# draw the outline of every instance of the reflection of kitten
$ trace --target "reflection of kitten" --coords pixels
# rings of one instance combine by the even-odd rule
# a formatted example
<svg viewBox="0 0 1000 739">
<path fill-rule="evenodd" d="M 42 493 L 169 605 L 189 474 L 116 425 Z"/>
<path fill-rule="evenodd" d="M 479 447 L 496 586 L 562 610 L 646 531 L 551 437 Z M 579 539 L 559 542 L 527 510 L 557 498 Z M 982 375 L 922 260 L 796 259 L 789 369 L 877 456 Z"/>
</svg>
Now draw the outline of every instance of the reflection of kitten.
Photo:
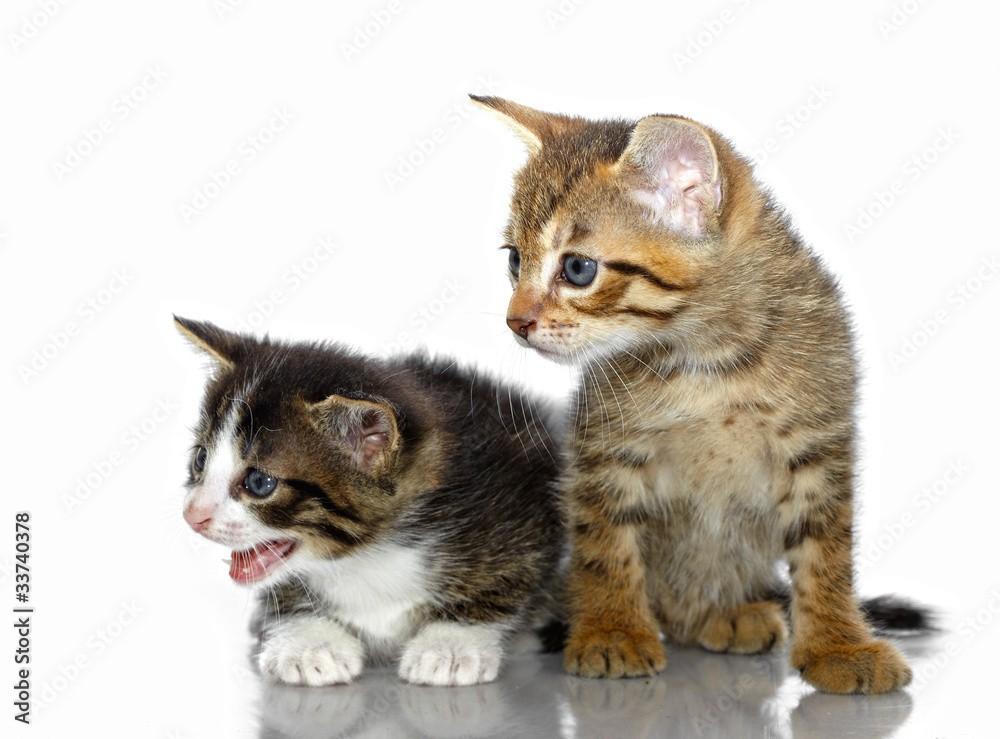
<svg viewBox="0 0 1000 739">
<path fill-rule="evenodd" d="M 781 650 L 787 639 L 786 615 L 776 598 L 775 563 L 786 556 L 792 573 L 792 662 L 814 686 L 833 692 L 882 693 L 908 684 L 912 671 L 892 644 L 875 638 L 854 595 L 851 550 L 856 375 L 848 323 L 835 284 L 800 241 L 777 206 L 753 179 L 750 167 L 718 134 L 688 119 L 656 115 L 638 121 L 592 121 L 545 113 L 496 98 L 474 98 L 509 123 L 530 147 L 531 157 L 517 176 L 506 237 L 513 290 L 506 321 L 520 342 L 546 356 L 584 368 L 571 467 L 563 480 L 574 538 L 570 577 L 571 615 L 565 667 L 574 674 L 608 677 L 654 674 L 666 666 L 658 629 L 671 639 L 717 651 L 751 653 Z M 919 626 L 922 614 L 903 613 Z"/>
<path fill-rule="evenodd" d="M 526 626 L 546 595 L 559 558 L 563 530 L 555 499 L 556 453 L 543 424 L 544 410 L 519 394 L 446 364 L 415 358 L 376 362 L 335 346 L 287 344 L 232 334 L 207 323 L 176 319 L 180 330 L 218 364 L 208 386 L 191 462 L 184 518 L 198 533 L 233 549 L 230 576 L 238 583 L 262 583 L 260 667 L 265 674 L 286 682 L 314 685 L 349 682 L 360 674 L 365 658 L 386 659 L 400 655 L 399 676 L 415 684 L 454 685 L 492 681 L 497 675 L 507 637 Z"/>
</svg>

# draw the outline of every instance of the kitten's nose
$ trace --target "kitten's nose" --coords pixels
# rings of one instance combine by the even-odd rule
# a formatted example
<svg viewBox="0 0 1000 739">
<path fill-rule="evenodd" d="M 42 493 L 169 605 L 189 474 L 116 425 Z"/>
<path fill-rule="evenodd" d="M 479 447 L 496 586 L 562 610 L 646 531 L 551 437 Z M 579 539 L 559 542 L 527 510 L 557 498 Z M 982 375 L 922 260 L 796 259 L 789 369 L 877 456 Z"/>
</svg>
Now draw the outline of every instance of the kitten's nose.
<svg viewBox="0 0 1000 739">
<path fill-rule="evenodd" d="M 536 320 L 527 321 L 520 318 L 508 318 L 506 322 L 510 329 L 516 334 L 524 338 L 528 338 L 528 334 L 536 325 Z"/>
<path fill-rule="evenodd" d="M 200 533 L 211 521 L 214 510 L 209 510 L 199 506 L 191 504 L 185 507 L 183 514 L 184 519 L 195 531 Z"/>
</svg>

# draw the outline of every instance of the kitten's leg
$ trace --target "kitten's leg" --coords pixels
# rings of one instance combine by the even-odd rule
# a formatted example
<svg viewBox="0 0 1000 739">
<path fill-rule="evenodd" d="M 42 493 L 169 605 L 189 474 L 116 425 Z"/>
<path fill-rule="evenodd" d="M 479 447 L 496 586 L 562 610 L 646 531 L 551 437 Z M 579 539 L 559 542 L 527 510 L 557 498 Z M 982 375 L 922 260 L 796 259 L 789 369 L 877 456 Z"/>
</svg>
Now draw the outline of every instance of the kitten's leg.
<svg viewBox="0 0 1000 739">
<path fill-rule="evenodd" d="M 896 648 L 887 641 L 874 638 L 853 593 L 851 474 L 851 456 L 841 448 L 828 451 L 818 448 L 801 456 L 789 466 L 792 475 L 790 491 L 778 505 L 786 526 L 785 546 L 792 579 L 792 636 L 791 665 L 800 670 L 804 680 L 826 692 L 875 694 L 889 692 L 907 685 L 912 677 L 912 671 Z"/>
<path fill-rule="evenodd" d="M 399 666 L 399 677 L 410 683 L 439 686 L 459 686 L 490 682 L 497 678 L 503 655 L 503 646 L 506 630 L 498 624 L 487 624 L 434 621 L 424 625 L 405 647 Z"/>
<path fill-rule="evenodd" d="M 259 660 L 260 669 L 264 675 L 285 683 L 318 686 L 352 682 L 362 671 L 364 652 L 361 642 L 333 620 L 313 615 L 294 615 L 285 617 L 279 625 L 269 628 L 264 634 Z"/>
<path fill-rule="evenodd" d="M 788 630 L 784 608 L 773 600 L 743 604 L 721 615 L 710 618 L 702 629 L 697 638 L 698 644 L 711 651 L 741 654 L 757 654 L 779 652 L 785 647 L 788 637 Z"/>
<path fill-rule="evenodd" d="M 576 495 L 573 499 L 574 542 L 569 575 L 569 636 L 565 652 L 565 668 L 567 672 L 585 677 L 615 678 L 654 675 L 666 667 L 665 651 L 658 635 L 658 627 L 649 604 L 645 580 L 645 567 L 639 544 L 639 531 L 646 514 L 640 509 L 618 505 L 606 491 L 596 495 Z"/>
</svg>

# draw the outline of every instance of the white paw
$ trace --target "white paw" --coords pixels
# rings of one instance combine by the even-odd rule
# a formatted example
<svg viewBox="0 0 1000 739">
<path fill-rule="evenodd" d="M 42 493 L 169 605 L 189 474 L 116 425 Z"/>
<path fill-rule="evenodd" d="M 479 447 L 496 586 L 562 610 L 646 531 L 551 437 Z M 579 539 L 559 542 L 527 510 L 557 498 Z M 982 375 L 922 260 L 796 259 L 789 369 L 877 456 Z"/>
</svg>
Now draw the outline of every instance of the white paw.
<svg viewBox="0 0 1000 739">
<path fill-rule="evenodd" d="M 402 679 L 415 684 L 439 686 L 462 686 L 494 681 L 497 677 L 503 656 L 502 631 L 494 626 L 456 624 L 452 623 L 431 623 L 423 628 L 406 647 L 400 661 L 399 675 Z"/>
<path fill-rule="evenodd" d="M 319 686 L 352 682 L 362 671 L 364 652 L 360 642 L 335 623 L 325 620 L 304 618 L 289 622 L 266 637 L 259 658 L 259 666 L 264 675 L 288 684 Z"/>
</svg>

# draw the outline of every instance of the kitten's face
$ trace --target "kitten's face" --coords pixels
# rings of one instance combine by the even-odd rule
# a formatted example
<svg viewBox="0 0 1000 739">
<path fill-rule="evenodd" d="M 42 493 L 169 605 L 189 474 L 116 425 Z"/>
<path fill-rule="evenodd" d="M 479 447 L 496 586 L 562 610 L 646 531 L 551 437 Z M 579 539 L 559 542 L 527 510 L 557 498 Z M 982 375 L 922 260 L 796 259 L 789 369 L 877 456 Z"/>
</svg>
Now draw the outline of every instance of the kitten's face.
<svg viewBox="0 0 1000 739">
<path fill-rule="evenodd" d="M 502 115 L 529 144 L 532 156 L 516 177 L 510 220 L 505 231 L 513 290 L 506 321 L 519 342 L 556 361 L 582 363 L 653 341 L 668 340 L 680 317 L 692 303 L 691 298 L 714 248 L 721 194 L 721 178 L 712 143 L 703 128 L 683 119 L 654 116 L 635 124 L 618 121 L 595 122 L 543 113 L 493 98 L 478 101 Z"/>
<path fill-rule="evenodd" d="M 268 524 L 282 508 L 282 487 L 287 486 L 279 475 L 288 473 L 273 455 L 262 457 L 257 450 L 251 449 L 252 457 L 244 456 L 247 428 L 236 407 L 229 405 L 220 423 L 211 428 L 201 427 L 192 455 L 183 517 L 198 533 L 231 549 L 230 575 L 235 582 L 248 583 L 264 580 L 295 556 L 303 556 L 303 536 L 292 527 Z M 238 397 L 235 406 L 241 406 L 244 400 Z"/>
<path fill-rule="evenodd" d="M 537 232 L 511 228 L 509 271 L 513 289 L 506 319 L 518 342 L 555 361 L 581 363 L 605 355 L 627 350 L 660 335 L 666 324 L 686 309 L 685 294 L 690 291 L 695 271 L 680 249 L 674 250 L 640 221 L 608 221 L 596 208 L 580 209 L 565 206 L 552 213 Z M 613 195 L 608 199 L 620 201 L 619 210 L 636 209 L 635 204 Z"/>
<path fill-rule="evenodd" d="M 220 362 L 219 372 L 209 384 L 190 462 L 183 518 L 200 534 L 231 549 L 230 578 L 246 585 L 293 574 L 298 566 L 343 555 L 370 541 L 390 513 L 391 497 L 383 476 L 396 428 L 378 404 L 335 397 L 312 401 L 317 392 L 314 378 L 323 376 L 323 366 L 309 367 L 309 355 L 294 348 L 266 345 L 226 333 L 208 324 L 177 321 L 185 333 Z M 298 374 L 310 376 L 310 383 L 297 384 Z"/>
</svg>

